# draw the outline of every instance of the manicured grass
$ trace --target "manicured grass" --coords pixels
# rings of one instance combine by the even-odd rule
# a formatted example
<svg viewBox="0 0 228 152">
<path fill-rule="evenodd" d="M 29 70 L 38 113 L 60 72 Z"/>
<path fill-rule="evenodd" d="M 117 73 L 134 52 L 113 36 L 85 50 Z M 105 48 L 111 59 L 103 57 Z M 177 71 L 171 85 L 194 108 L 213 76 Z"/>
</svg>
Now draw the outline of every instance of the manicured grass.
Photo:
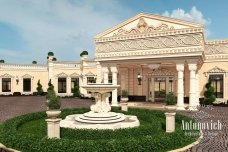
<svg viewBox="0 0 228 152">
<path fill-rule="evenodd" d="M 173 133 L 165 133 L 165 116 L 163 111 L 150 110 L 146 109 L 131 109 L 124 114 L 136 115 L 140 121 L 140 127 L 134 128 L 113 130 L 89 130 L 71 129 L 61 128 L 61 140 L 52 140 L 46 138 L 47 131 L 45 119 L 46 117 L 45 112 L 34 113 L 14 118 L 5 122 L 0 129 L 0 141 L 10 147 L 25 151 L 69 151 L 117 151 L 166 151 L 182 147 L 195 141 L 199 137 L 193 137 L 185 136 L 183 131 L 181 129 L 181 120 L 191 120 L 187 116 L 176 115 L 176 131 Z M 78 109 L 68 109 L 62 110 L 61 118 L 64 118 L 68 115 L 78 113 L 83 113 L 89 111 L 89 109 L 83 108 Z M 113 111 L 118 112 L 122 112 L 118 108 L 114 108 Z"/>
</svg>

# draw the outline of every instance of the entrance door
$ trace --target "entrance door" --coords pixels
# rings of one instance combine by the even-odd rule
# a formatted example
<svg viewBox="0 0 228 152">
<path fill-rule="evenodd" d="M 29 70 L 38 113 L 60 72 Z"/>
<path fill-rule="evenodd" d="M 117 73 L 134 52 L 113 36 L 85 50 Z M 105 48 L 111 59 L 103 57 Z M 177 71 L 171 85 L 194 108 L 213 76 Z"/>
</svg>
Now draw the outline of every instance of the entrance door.
<svg viewBox="0 0 228 152">
<path fill-rule="evenodd" d="M 154 101 L 160 102 L 165 100 L 166 92 L 166 78 L 164 77 L 156 77 L 154 80 L 154 94 L 155 96 Z"/>
<path fill-rule="evenodd" d="M 23 92 L 31 92 L 31 79 L 29 78 L 24 78 L 23 81 Z"/>
</svg>

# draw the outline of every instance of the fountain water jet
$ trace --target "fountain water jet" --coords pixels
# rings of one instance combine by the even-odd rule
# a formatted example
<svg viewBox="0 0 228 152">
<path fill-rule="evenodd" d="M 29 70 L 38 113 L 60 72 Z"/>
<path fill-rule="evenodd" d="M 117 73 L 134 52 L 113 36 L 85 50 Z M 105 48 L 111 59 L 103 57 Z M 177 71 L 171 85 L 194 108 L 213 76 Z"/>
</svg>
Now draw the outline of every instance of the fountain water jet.
<svg viewBox="0 0 228 152">
<path fill-rule="evenodd" d="M 92 84 L 83 86 L 82 87 L 88 91 L 92 92 L 92 95 L 95 99 L 95 104 L 90 107 L 91 111 L 83 114 L 76 114 L 67 116 L 65 119 L 60 122 L 60 127 L 70 128 L 91 129 L 113 129 L 126 128 L 137 127 L 140 125 L 139 121 L 136 116 L 129 115 L 125 115 L 121 113 L 119 113 L 111 112 L 111 107 L 109 103 L 106 103 L 106 98 L 110 96 L 110 92 L 116 89 L 120 85 L 102 84 Z"/>
</svg>

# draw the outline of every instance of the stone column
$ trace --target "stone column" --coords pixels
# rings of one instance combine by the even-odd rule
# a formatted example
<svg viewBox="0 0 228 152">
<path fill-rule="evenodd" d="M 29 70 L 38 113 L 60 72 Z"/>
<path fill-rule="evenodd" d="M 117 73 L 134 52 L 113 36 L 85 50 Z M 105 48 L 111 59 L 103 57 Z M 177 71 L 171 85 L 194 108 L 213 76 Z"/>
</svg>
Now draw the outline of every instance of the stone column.
<svg viewBox="0 0 228 152">
<path fill-rule="evenodd" d="M 104 76 L 104 84 L 108 84 L 108 77 L 109 71 L 108 67 L 102 67 L 102 71 Z M 109 103 L 109 99 L 108 96 L 106 99 L 106 103 Z"/>
<path fill-rule="evenodd" d="M 117 75 L 118 71 L 116 66 L 112 66 L 111 68 L 112 76 L 112 83 L 113 85 L 117 85 Z M 116 89 L 112 91 L 112 106 L 119 106 L 117 99 L 117 89 Z"/>
<path fill-rule="evenodd" d="M 175 131 L 175 114 L 177 113 L 173 113 L 167 112 L 165 113 L 166 119 L 166 131 L 167 133 L 171 133 Z"/>
<path fill-rule="evenodd" d="M 71 77 L 66 77 L 66 93 L 69 97 L 71 94 Z"/>
<path fill-rule="evenodd" d="M 99 62 L 96 63 L 97 71 L 97 76 L 96 83 L 101 83 L 102 77 L 102 71 L 101 66 Z"/>
<path fill-rule="evenodd" d="M 184 105 L 184 99 L 183 101 L 184 97 L 184 91 L 183 82 L 183 78 L 184 64 L 176 64 L 176 68 L 178 72 L 178 78 L 177 83 L 178 83 L 177 98 L 177 110 L 185 110 Z"/>
<path fill-rule="evenodd" d="M 151 87 L 150 85 L 151 89 L 151 101 L 154 102 L 155 102 L 155 92 L 154 85 L 155 87 L 154 77 L 152 77 L 151 80 Z"/>
<path fill-rule="evenodd" d="M 2 77 L 0 77 L 0 94 L 2 94 Z M 11 83 L 12 83 L 12 82 L 11 81 Z"/>
<path fill-rule="evenodd" d="M 46 119 L 47 124 L 47 128 L 48 138 L 60 138 L 60 123 L 61 119 L 59 118 L 55 118 L 57 119 Z"/>
<path fill-rule="evenodd" d="M 169 77 L 166 77 L 166 84 L 165 82 L 166 94 L 170 93 L 169 92 Z"/>
<path fill-rule="evenodd" d="M 199 74 L 197 70 L 195 77 L 196 75 L 196 80 L 195 78 L 196 84 L 195 82 L 196 86 L 196 104 L 194 105 L 199 106 L 200 105 L 199 96 L 200 98 L 199 84 Z"/>
<path fill-rule="evenodd" d="M 196 64 L 188 64 L 189 69 L 190 73 L 190 83 L 189 98 L 189 110 L 195 110 L 196 96 L 196 80 L 195 82 L 196 78 L 196 74 L 197 66 Z"/>
</svg>

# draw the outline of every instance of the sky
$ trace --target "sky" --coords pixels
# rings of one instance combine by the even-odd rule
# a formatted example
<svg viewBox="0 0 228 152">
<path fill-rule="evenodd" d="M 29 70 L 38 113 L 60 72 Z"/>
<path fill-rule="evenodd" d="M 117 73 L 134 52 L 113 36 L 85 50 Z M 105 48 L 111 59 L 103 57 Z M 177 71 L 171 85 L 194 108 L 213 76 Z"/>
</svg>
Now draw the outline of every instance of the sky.
<svg viewBox="0 0 228 152">
<path fill-rule="evenodd" d="M 47 52 L 53 51 L 58 61 L 80 61 L 80 53 L 84 50 L 88 50 L 90 58 L 94 58 L 95 51 L 94 38 L 95 35 L 127 19 L 136 15 L 141 12 L 156 14 L 187 20 L 204 24 L 207 40 L 220 39 L 228 39 L 228 21 L 227 17 L 228 11 L 228 0 L 219 0 L 219 2 L 215 0 L 144 0 L 0 0 L 0 60 L 3 59 L 7 63 L 31 64 L 34 60 L 38 62 L 38 64 L 45 64 L 46 60 Z"/>
</svg>

